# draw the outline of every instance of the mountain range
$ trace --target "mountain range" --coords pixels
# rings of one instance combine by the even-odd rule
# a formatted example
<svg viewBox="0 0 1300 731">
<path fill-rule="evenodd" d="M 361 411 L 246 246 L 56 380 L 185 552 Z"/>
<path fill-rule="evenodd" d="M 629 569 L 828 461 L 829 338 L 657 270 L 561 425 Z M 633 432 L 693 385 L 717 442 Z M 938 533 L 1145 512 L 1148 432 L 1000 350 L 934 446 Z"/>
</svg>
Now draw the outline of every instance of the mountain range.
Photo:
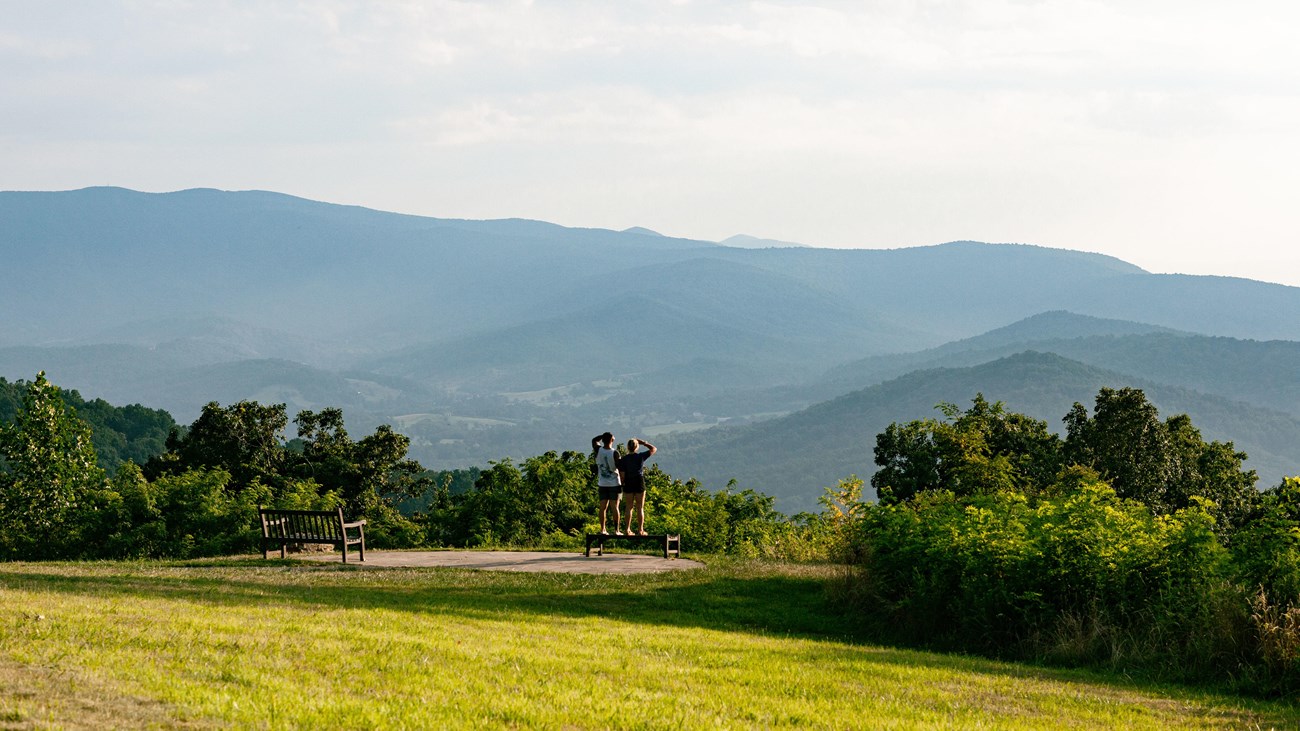
<svg viewBox="0 0 1300 731">
<path fill-rule="evenodd" d="M 254 399 L 300 408 L 342 407 L 357 431 L 390 422 L 413 438 L 412 454 L 431 467 L 462 467 L 547 451 L 585 448 L 591 435 L 607 429 L 662 440 L 661 464 L 717 488 L 730 478 L 779 496 L 782 509 L 809 508 L 822 488 L 851 472 L 869 475 L 874 434 L 890 422 L 929 416 L 939 400 L 964 404 L 978 392 L 1055 424 L 1076 399 L 1088 405 L 1100 385 L 1142 385 L 1162 411 L 1187 411 L 1211 438 L 1234 439 L 1267 482 L 1298 471 L 1294 422 L 1300 415 L 1300 288 L 1233 278 L 1153 274 L 1111 256 L 1025 245 L 960 242 L 893 250 L 828 250 L 743 235 L 719 243 L 662 236 L 649 228 L 581 229 L 518 219 L 483 221 L 412 216 L 317 202 L 276 193 L 190 190 L 155 195 L 111 187 L 61 192 L 0 192 L 0 377 L 31 378 L 38 370 L 87 396 L 163 409 L 187 424 L 206 402 Z"/>
<path fill-rule="evenodd" d="M 875 470 L 873 461 L 875 437 L 891 423 L 942 416 L 935 406 L 947 402 L 966 408 L 977 393 L 1008 408 L 1045 421 L 1054 432 L 1063 433 L 1062 419 L 1076 401 L 1090 408 L 1100 388 L 1140 387 L 1163 416 L 1187 413 L 1207 440 L 1231 441 L 1249 456 L 1246 467 L 1257 470 L 1263 487 L 1278 484 L 1282 476 L 1300 474 L 1300 418 L 1288 413 L 1089 365 L 1054 353 L 1026 351 L 976 365 L 915 370 L 896 378 L 816 404 L 789 415 L 742 427 L 722 427 L 690 435 L 678 435 L 665 444 L 659 464 L 672 474 L 691 474 L 712 487 L 735 479 L 739 488 L 751 488 L 777 497 L 784 511 L 815 510 L 822 491 L 852 473 L 867 480 Z"/>
</svg>

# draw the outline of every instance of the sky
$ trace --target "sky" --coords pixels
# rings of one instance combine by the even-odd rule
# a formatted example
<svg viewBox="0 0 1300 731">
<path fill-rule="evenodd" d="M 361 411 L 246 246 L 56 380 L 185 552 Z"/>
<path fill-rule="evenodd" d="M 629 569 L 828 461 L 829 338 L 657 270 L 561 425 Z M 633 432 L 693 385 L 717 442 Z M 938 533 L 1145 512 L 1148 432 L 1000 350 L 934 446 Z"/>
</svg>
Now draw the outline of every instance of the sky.
<svg viewBox="0 0 1300 731">
<path fill-rule="evenodd" d="M 668 235 L 717 241 L 740 234 L 827 247 L 892 248 L 964 240 L 1024 243 L 1110 254 L 1152 271 L 1236 276 L 1300 285 L 1300 3 L 1204 0 L 993 0 L 814 2 L 542 2 L 278 2 L 274 0 L 0 0 L 0 190 L 65 190 L 105 184 L 157 192 L 199 187 L 272 190 L 317 200 L 447 218 L 533 218 L 573 226 L 621 229 L 639 225 Z"/>
</svg>

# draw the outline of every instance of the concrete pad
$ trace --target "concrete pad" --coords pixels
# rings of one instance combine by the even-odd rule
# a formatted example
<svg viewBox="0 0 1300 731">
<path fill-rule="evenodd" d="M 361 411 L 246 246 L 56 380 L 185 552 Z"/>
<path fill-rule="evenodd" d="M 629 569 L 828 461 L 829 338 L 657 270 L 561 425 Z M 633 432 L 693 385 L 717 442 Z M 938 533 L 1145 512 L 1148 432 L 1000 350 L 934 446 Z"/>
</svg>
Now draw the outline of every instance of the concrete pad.
<svg viewBox="0 0 1300 731">
<path fill-rule="evenodd" d="M 367 567 L 444 567 L 504 571 L 603 574 L 635 574 L 703 568 L 703 564 L 687 559 L 665 559 L 659 556 L 635 554 L 611 554 L 586 557 L 581 553 L 506 551 L 367 551 L 365 562 L 356 561 L 354 552 L 350 550 L 348 565 Z M 339 553 L 298 554 L 299 559 L 340 563 Z"/>
</svg>

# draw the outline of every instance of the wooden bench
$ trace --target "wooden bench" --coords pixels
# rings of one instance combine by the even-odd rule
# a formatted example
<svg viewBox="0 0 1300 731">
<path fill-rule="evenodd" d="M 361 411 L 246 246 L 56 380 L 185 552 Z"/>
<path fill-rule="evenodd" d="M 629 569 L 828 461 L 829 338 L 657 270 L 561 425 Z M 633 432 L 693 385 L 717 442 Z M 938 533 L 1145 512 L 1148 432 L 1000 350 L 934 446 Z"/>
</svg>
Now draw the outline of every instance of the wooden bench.
<svg viewBox="0 0 1300 731">
<path fill-rule="evenodd" d="M 367 521 L 345 522 L 342 508 L 331 511 L 281 510 L 259 507 L 262 529 L 262 549 L 264 560 L 268 557 L 268 548 L 279 545 L 282 559 L 286 557 L 287 545 L 320 544 L 332 545 L 341 550 L 343 563 L 347 562 L 348 546 L 360 544 L 360 561 L 364 561 L 364 527 Z M 357 535 L 349 535 L 349 529 L 355 529 Z"/>
<path fill-rule="evenodd" d="M 671 551 L 673 558 L 680 558 L 680 535 L 664 534 L 637 535 L 633 534 L 618 535 L 614 534 L 587 533 L 585 556 L 590 557 L 593 544 L 597 549 L 597 555 L 602 556 L 605 543 L 609 541 L 654 541 L 662 545 L 664 559 L 668 559 Z"/>
</svg>

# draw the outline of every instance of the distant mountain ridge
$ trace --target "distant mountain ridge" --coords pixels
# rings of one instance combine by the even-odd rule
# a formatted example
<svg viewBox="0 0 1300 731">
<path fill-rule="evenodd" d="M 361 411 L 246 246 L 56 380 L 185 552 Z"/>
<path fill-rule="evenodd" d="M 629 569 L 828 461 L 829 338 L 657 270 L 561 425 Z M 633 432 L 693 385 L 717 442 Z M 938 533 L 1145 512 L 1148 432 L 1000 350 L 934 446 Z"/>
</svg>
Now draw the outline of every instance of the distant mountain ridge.
<svg viewBox="0 0 1300 731">
<path fill-rule="evenodd" d="M 818 391 L 827 394 L 836 394 L 898 376 L 918 368 L 942 367 L 946 365 L 973 365 L 1024 350 L 1037 344 L 1099 336 L 1120 336 L 1133 334 L 1168 333 L 1176 334 L 1180 332 L 1169 328 L 1124 320 L 1094 317 L 1061 310 L 1037 314 L 974 336 L 952 341 L 936 347 L 917 351 L 886 354 L 847 362 L 828 370 L 820 379 Z"/>
<path fill-rule="evenodd" d="M 438 467 L 482 465 L 488 460 L 570 448 L 605 428 L 659 435 L 768 420 L 920 369 L 974 367 L 1028 350 L 1052 352 L 1110 373 L 1286 411 L 1299 404 L 1300 289 L 1231 278 L 1154 275 L 1112 256 L 1019 244 L 958 242 L 902 249 L 837 250 L 790 246 L 750 248 L 664 236 L 642 226 L 619 232 L 521 219 L 483 221 L 415 216 L 312 201 L 278 193 L 197 189 L 152 195 L 111 187 L 62 192 L 0 192 L 0 377 L 27 378 L 44 369 L 55 383 L 114 401 L 169 408 L 184 422 L 207 400 L 276 399 L 295 409 L 339 405 L 364 429 L 384 420 L 408 425 L 416 456 Z M 684 470 L 710 471 L 711 454 Z"/>
<path fill-rule="evenodd" d="M 1187 412 L 1207 440 L 1229 440 L 1250 455 L 1249 467 L 1258 470 L 1265 485 L 1278 483 L 1283 474 L 1300 474 L 1300 458 L 1293 446 L 1300 443 L 1300 418 L 1179 387 L 1167 386 L 1094 367 L 1050 353 L 1024 352 L 975 366 L 914 371 L 894 379 L 820 403 L 781 418 L 732 429 L 718 429 L 666 439 L 657 462 L 670 472 L 697 475 L 708 488 L 719 489 L 734 477 L 741 488 L 752 488 L 778 497 L 782 511 L 814 510 L 822 490 L 853 473 L 867 480 L 875 471 L 874 454 L 875 437 L 891 423 L 931 417 L 942 418 L 934 407 L 943 401 L 965 407 L 980 392 L 990 401 L 1004 401 L 1008 409 L 1042 419 L 1056 432 L 1062 432 L 1061 420 L 1076 400 L 1091 409 L 1099 388 L 1141 387 L 1165 417 Z"/>
<path fill-rule="evenodd" d="M 763 238 L 742 234 L 737 234 L 718 242 L 724 246 L 740 248 L 785 248 L 790 247 L 807 248 L 807 246 L 799 243 Z"/>
<path fill-rule="evenodd" d="M 912 353 L 872 357 L 847 363 L 828 372 L 813 391 L 820 394 L 839 394 L 851 388 L 892 378 L 917 369 L 973 366 L 1029 349 L 1053 353 L 1093 366 L 1163 384 L 1189 388 L 1288 413 L 1300 414 L 1300 341 L 1260 341 L 1198 335 L 1137 323 L 1086 317 L 1063 312 L 1042 314 L 975 337 L 949 343 L 937 348 Z"/>
<path fill-rule="evenodd" d="M 0 192 L 0 252 L 12 266 L 0 275 L 0 306 L 50 339 L 67 341 L 128 321 L 168 315 L 225 317 L 261 326 L 273 312 L 277 328 L 309 338 L 330 338 L 379 350 L 556 316 L 551 303 L 582 293 L 609 293 L 623 271 L 707 256 L 725 265 L 747 265 L 826 292 L 860 317 L 871 316 L 914 334 L 904 349 L 918 349 L 969 336 L 1041 312 L 1062 309 L 1094 316 L 1140 321 L 1188 331 L 1261 339 L 1300 339 L 1300 289 L 1224 278 L 1153 275 L 1112 257 L 1032 246 L 962 242 L 894 250 L 744 249 L 664 236 L 568 227 L 518 219 L 482 221 L 420 217 L 310 201 L 276 193 L 191 190 L 153 195 L 109 187 L 52 193 Z"/>
</svg>

